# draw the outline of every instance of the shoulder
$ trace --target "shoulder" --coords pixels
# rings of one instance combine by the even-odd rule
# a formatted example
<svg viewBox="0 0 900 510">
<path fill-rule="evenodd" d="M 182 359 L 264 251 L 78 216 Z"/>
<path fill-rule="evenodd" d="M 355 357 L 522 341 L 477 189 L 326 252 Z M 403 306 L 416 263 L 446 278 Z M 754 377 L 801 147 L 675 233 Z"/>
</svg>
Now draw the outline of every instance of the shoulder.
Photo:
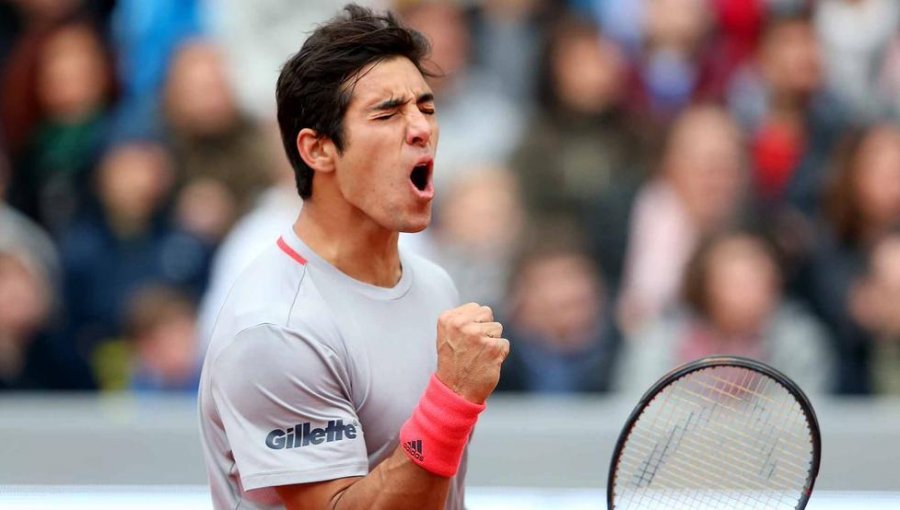
<svg viewBox="0 0 900 510">
<path fill-rule="evenodd" d="M 238 275 L 218 313 L 212 333 L 212 342 L 224 345 L 231 342 L 238 333 L 243 331 L 273 329 L 282 332 L 297 332 L 306 337 L 313 336 L 332 338 L 338 336 L 332 313 L 309 274 L 309 268 L 286 254 L 274 244 L 266 249 Z"/>
<path fill-rule="evenodd" d="M 407 250 L 401 249 L 402 263 L 410 268 L 414 274 L 415 281 L 415 285 L 425 287 L 430 290 L 449 294 L 453 296 L 455 301 L 458 301 L 458 291 L 454 282 L 447 271 L 442 267 L 436 263 L 422 256 Z"/>
<path fill-rule="evenodd" d="M 319 330 L 314 327 L 291 327 L 265 322 L 250 326 L 234 333 L 232 339 L 211 362 L 218 376 L 225 375 L 227 379 L 241 379 L 255 381 L 265 381 L 272 377 L 280 379 L 292 373 L 302 376 L 322 376 L 324 371 L 331 372 L 339 371 L 343 365 L 342 358 L 331 345 L 328 332 Z"/>
</svg>

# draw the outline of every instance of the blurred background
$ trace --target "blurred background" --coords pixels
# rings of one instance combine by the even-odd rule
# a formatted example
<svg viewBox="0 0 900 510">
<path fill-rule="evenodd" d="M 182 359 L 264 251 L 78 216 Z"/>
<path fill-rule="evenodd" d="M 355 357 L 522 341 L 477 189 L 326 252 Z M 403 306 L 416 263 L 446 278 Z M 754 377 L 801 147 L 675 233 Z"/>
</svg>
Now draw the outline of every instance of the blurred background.
<svg viewBox="0 0 900 510">
<path fill-rule="evenodd" d="M 840 489 L 900 489 L 894 474 L 900 446 L 900 4 L 893 0 L 385 0 L 361 3 L 391 10 L 430 39 L 441 138 L 437 159 L 435 222 L 425 233 L 401 237 L 401 243 L 446 267 L 464 299 L 494 306 L 513 347 L 480 440 L 476 436 L 471 473 L 476 485 L 603 486 L 608 453 L 635 397 L 669 368 L 704 355 L 722 353 L 754 357 L 780 368 L 814 396 L 826 435 L 825 485 Z M 293 221 L 301 207 L 275 125 L 274 84 L 281 66 L 318 22 L 333 16 L 344 2 L 336 0 L 6 0 L 0 3 L 0 432 L 0 483 L 205 483 L 193 402 L 208 331 L 235 275 Z M 520 447 L 561 429 L 572 431 L 565 450 Z M 534 459 L 512 468 L 509 451 Z"/>
</svg>

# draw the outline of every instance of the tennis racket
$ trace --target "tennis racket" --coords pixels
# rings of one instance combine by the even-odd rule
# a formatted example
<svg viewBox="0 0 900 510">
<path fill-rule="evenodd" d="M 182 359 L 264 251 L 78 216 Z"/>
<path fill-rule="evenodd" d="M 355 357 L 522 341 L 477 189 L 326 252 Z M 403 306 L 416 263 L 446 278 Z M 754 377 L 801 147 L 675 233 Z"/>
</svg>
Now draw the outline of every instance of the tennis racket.
<svg viewBox="0 0 900 510">
<path fill-rule="evenodd" d="M 628 419 L 613 452 L 607 488 L 607 501 L 609 510 L 679 509 L 700 510 L 749 510 L 804 509 L 810 497 L 820 464 L 821 442 L 817 419 L 809 400 L 799 387 L 784 375 L 763 363 L 745 358 L 723 356 L 705 358 L 682 366 L 665 375 L 645 394 Z"/>
</svg>

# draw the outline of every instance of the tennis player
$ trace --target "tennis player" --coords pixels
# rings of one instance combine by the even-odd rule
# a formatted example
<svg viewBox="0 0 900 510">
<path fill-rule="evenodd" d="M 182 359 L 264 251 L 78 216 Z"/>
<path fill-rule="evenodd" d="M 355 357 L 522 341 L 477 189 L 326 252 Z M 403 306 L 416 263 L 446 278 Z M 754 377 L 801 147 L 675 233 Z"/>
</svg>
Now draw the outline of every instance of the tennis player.
<svg viewBox="0 0 900 510">
<path fill-rule="evenodd" d="M 446 272 L 431 263 L 398 249 L 398 232 L 419 232 L 430 224 L 433 194 L 432 173 L 438 133 L 434 99 L 424 77 L 428 45 L 421 35 L 402 26 L 392 17 L 351 5 L 339 16 L 318 28 L 283 68 L 277 86 L 278 122 L 304 205 L 297 221 L 240 276 L 219 313 L 201 375 L 200 404 L 202 438 L 215 508 L 334 510 L 373 509 L 463 509 L 466 446 L 479 414 L 496 385 L 509 345 L 489 308 L 472 303 L 457 307 L 458 295 Z"/>
</svg>

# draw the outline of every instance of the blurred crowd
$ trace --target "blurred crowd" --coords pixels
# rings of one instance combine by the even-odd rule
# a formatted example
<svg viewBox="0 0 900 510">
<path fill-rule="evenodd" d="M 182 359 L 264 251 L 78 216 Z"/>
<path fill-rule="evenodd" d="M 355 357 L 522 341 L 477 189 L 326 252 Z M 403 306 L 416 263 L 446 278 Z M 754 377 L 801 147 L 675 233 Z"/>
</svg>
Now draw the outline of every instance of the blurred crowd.
<svg viewBox="0 0 900 510">
<path fill-rule="evenodd" d="M 392 10 L 430 39 L 440 134 L 434 223 L 425 233 L 401 236 L 401 245 L 443 265 L 455 280 L 463 300 L 492 305 L 513 345 L 499 385 L 502 391 L 545 393 L 641 391 L 672 367 L 708 354 L 733 354 L 758 358 L 784 371 L 810 393 L 900 394 L 900 4 L 892 0 L 372 0 L 359 3 Z M 281 63 L 300 47 L 306 34 L 343 5 L 335 0 L 167 0 L 9 0 L 0 4 L 0 390 L 195 391 L 206 337 L 236 274 L 291 223 L 302 206 L 275 127 L 274 85 Z"/>
</svg>

